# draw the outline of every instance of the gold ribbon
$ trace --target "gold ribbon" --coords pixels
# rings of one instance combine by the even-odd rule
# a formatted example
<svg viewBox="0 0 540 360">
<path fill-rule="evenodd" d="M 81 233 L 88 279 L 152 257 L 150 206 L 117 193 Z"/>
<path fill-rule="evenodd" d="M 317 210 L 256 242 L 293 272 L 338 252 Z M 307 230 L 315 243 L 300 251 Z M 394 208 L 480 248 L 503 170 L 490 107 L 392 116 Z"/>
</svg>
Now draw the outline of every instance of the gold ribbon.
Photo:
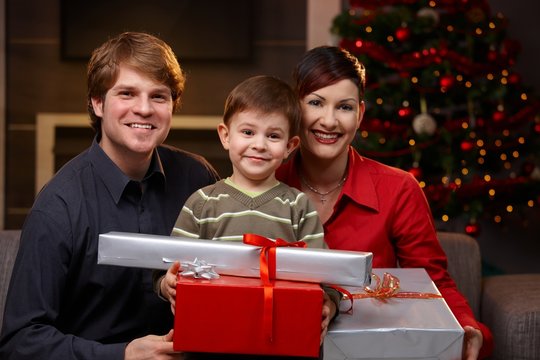
<svg viewBox="0 0 540 360">
<path fill-rule="evenodd" d="M 364 288 L 364 293 L 345 294 L 344 298 L 352 297 L 350 299 L 356 299 L 373 298 L 385 302 L 390 298 L 424 299 L 429 299 L 442 298 L 442 295 L 434 293 L 414 292 L 399 291 L 400 287 L 400 282 L 399 278 L 389 273 L 385 272 L 383 275 L 382 281 L 376 274 L 371 274 L 376 283 L 374 289 L 368 286 Z"/>
</svg>

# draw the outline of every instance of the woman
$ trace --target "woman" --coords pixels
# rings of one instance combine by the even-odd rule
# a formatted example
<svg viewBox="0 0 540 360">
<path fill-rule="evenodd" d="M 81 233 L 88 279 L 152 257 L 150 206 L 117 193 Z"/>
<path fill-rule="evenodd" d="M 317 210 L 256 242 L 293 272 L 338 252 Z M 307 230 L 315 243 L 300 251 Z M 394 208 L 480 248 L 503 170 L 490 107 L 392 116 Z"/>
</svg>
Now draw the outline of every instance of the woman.
<svg viewBox="0 0 540 360">
<path fill-rule="evenodd" d="M 330 248 L 374 252 L 373 266 L 380 268 L 406 267 L 413 268 L 425 268 L 465 331 L 464 359 L 475 359 L 488 356 L 492 350 L 492 336 L 488 328 L 475 320 L 471 309 L 447 272 L 447 259 L 439 244 L 428 203 L 416 180 L 407 172 L 387 166 L 359 155 L 350 145 L 361 123 L 365 108 L 363 100 L 365 81 L 365 70 L 356 58 L 345 50 L 335 47 L 323 46 L 308 51 L 300 61 L 294 72 L 295 87 L 303 109 L 303 119 L 300 133 L 301 145 L 292 160 L 283 165 L 278 171 L 278 179 L 307 193 L 316 206 L 324 226 L 326 242 Z"/>
</svg>

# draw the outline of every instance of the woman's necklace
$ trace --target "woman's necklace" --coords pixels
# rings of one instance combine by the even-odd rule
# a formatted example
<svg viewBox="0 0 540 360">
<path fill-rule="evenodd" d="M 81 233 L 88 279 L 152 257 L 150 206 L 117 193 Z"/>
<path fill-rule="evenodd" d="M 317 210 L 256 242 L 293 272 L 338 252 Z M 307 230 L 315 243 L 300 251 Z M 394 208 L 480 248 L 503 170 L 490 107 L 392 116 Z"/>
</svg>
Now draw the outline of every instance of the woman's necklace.
<svg viewBox="0 0 540 360">
<path fill-rule="evenodd" d="M 300 176 L 301 182 L 308 187 L 308 189 L 314 193 L 318 194 L 320 196 L 320 200 L 323 205 L 327 201 L 326 196 L 330 194 L 342 186 L 346 180 L 346 176 L 343 177 L 336 186 L 328 191 L 324 192 L 322 192 L 312 186 L 308 183 L 307 182 L 303 176 Z"/>
</svg>

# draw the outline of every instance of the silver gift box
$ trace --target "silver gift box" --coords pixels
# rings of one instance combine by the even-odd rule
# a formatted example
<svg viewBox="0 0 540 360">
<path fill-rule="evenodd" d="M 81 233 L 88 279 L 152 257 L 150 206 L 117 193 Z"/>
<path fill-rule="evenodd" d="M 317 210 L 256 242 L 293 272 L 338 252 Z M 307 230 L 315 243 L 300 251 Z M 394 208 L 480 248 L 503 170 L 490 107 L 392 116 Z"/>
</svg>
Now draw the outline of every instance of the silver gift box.
<svg viewBox="0 0 540 360">
<path fill-rule="evenodd" d="M 189 239 L 177 237 L 117 232 L 99 234 L 98 264 L 102 264 L 155 269 L 168 269 L 172 261 L 191 262 L 195 259 L 203 260 L 212 265 L 218 274 L 249 277 L 260 277 L 259 263 L 260 247 L 235 242 L 200 240 Z M 371 281 L 372 253 L 340 250 L 278 247 L 276 251 L 276 278 L 282 280 L 300 281 L 343 285 L 348 286 L 364 286 Z"/>
<path fill-rule="evenodd" d="M 370 298 L 354 299 L 353 315 L 340 314 L 331 325 L 324 343 L 324 360 L 363 359 L 421 359 L 456 360 L 461 359 L 461 354 L 464 331 L 442 298 L 428 299 L 406 299 L 390 298 L 386 303 Z M 401 291 L 408 291 L 440 294 L 424 269 L 373 269 L 373 272 L 382 278 L 385 271 L 399 278 Z M 350 306 L 350 302 L 343 301 L 341 306 Z M 347 288 L 353 292 L 363 292 L 362 290 Z"/>
</svg>

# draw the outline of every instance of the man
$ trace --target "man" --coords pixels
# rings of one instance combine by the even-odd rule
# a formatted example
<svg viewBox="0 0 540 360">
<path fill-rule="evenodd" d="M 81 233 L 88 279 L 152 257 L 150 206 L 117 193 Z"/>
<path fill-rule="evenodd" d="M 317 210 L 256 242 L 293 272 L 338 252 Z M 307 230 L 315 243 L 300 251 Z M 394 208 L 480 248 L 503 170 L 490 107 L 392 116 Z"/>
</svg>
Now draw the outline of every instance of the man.
<svg viewBox="0 0 540 360">
<path fill-rule="evenodd" d="M 173 112 L 178 108 L 184 87 L 185 78 L 173 52 L 167 44 L 153 36 L 142 33 L 123 33 L 105 43 L 94 52 L 88 66 L 88 109 L 96 136 L 91 147 L 66 164 L 40 193 L 23 226 L 20 248 L 14 268 L 6 305 L 2 335 L 0 339 L 0 359 L 178 359 L 183 355 L 172 352 L 172 317 L 168 303 L 161 300 L 152 292 L 152 270 L 97 265 L 98 235 L 111 231 L 121 231 L 169 235 L 185 199 L 194 191 L 215 181 L 217 177 L 212 168 L 200 157 L 161 145 L 169 133 Z"/>
</svg>

